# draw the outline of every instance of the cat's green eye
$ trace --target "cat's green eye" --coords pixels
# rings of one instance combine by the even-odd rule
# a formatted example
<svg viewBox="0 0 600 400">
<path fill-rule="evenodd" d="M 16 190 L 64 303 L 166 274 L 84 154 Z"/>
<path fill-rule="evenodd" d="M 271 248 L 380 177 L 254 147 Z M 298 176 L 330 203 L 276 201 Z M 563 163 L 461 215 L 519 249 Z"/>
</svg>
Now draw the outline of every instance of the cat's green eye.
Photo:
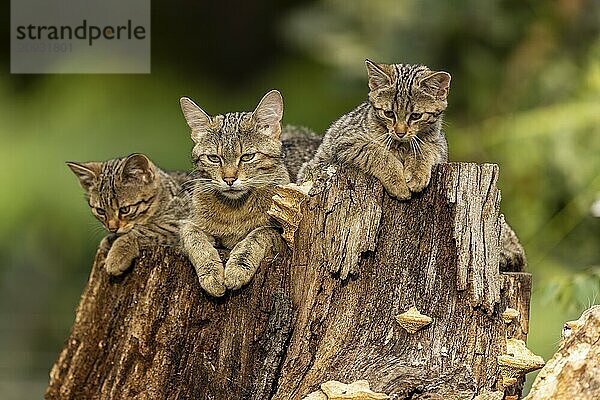
<svg viewBox="0 0 600 400">
<path fill-rule="evenodd" d="M 120 215 L 126 215 L 131 211 L 131 207 L 129 206 L 123 206 L 125 207 L 120 207 L 119 210 Z"/>
<path fill-rule="evenodd" d="M 384 111 L 384 113 L 385 117 L 386 117 L 390 119 L 395 119 L 395 113 L 392 111 L 391 111 L 387 110 L 389 111 Z"/>
<path fill-rule="evenodd" d="M 414 121 L 419 120 L 422 116 L 424 114 L 420 113 L 411 113 L 409 117 L 409 120 Z"/>
<path fill-rule="evenodd" d="M 95 212 L 99 215 L 104 216 L 106 214 L 104 209 L 97 207 L 95 207 Z"/>
<path fill-rule="evenodd" d="M 255 153 L 248 153 L 241 156 L 240 159 L 243 162 L 248 162 L 252 160 L 255 156 Z"/>
<path fill-rule="evenodd" d="M 216 155 L 207 155 L 208 160 L 211 162 L 216 163 L 220 163 L 220 157 Z"/>
</svg>

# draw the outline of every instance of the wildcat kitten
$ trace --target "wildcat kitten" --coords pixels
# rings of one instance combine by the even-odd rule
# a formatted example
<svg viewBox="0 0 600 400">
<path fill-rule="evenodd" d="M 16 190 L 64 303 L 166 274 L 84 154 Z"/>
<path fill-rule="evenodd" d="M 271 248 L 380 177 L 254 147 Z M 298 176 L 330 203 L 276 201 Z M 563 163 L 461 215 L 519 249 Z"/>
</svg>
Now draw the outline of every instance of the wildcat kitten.
<svg viewBox="0 0 600 400">
<path fill-rule="evenodd" d="M 447 161 L 447 143 L 442 130 L 442 115 L 447 106 L 447 97 L 451 76 L 445 72 L 435 72 L 422 65 L 398 64 L 376 64 L 366 59 L 370 90 L 368 100 L 332 124 L 326 133 L 314 158 L 302 167 L 299 176 L 298 183 L 317 179 L 330 164 L 351 165 L 377 178 L 391 196 L 403 200 L 411 197 L 411 192 L 419 192 L 429 184 L 432 165 Z"/>
<path fill-rule="evenodd" d="M 344 164 L 351 165 L 379 179 L 389 194 L 399 199 L 409 199 L 412 192 L 419 192 L 428 185 L 433 165 L 447 162 L 447 142 L 441 129 L 443 113 L 447 106 L 447 97 L 451 76 L 445 72 L 434 72 L 421 65 L 397 64 L 376 64 L 366 59 L 370 90 L 368 101 L 334 122 L 325 135 L 322 143 L 312 160 L 303 165 L 298 175 L 298 183 L 317 180 L 328 166 L 334 164 Z M 524 250 L 512 228 L 501 218 L 501 238 L 500 271 L 523 271 L 527 263 Z"/>
<path fill-rule="evenodd" d="M 139 256 L 140 249 L 146 246 L 157 244 L 172 245 L 178 243 L 179 223 L 188 213 L 188 202 L 184 200 L 187 194 L 180 188 L 187 174 L 175 172 L 167 173 L 159 169 L 144 154 L 133 154 L 125 158 L 117 158 L 102 162 L 90 162 L 84 163 L 66 162 L 78 178 L 93 214 L 112 234 L 101 241 L 101 249 L 108 252 L 105 262 L 106 271 L 112 275 L 119 275 L 128 269 L 134 259 Z"/>
<path fill-rule="evenodd" d="M 211 117 L 186 96 L 180 100 L 183 113 L 190 128 L 194 146 L 192 152 L 195 181 L 192 197 L 192 209 L 189 220 L 184 222 L 181 229 L 181 239 L 184 250 L 195 268 L 202 288 L 213 297 L 223 296 L 226 289 L 238 289 L 250 281 L 269 248 L 282 243 L 280 235 L 276 224 L 266 212 L 270 207 L 275 186 L 289 183 L 289 176 L 283 162 L 280 137 L 283 101 L 279 92 L 273 89 L 263 97 L 253 112 L 234 112 Z M 232 249 L 228 260 L 224 266 L 214 245 Z"/>
</svg>

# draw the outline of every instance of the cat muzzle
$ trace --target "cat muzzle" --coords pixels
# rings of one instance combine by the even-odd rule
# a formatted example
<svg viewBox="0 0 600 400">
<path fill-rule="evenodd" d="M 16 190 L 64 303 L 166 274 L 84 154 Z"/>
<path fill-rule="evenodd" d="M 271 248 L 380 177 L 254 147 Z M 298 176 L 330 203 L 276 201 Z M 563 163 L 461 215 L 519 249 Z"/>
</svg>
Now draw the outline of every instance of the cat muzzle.
<svg viewBox="0 0 600 400">
<path fill-rule="evenodd" d="M 237 177 L 223 177 L 223 181 L 229 186 L 233 186 L 237 179 Z"/>
<path fill-rule="evenodd" d="M 105 225 L 107 229 L 108 230 L 113 233 L 117 232 L 119 228 L 119 223 L 114 221 L 108 221 L 106 225 Z"/>
<path fill-rule="evenodd" d="M 390 132 L 390 136 L 394 139 L 398 141 L 406 141 L 407 137 L 407 132 L 405 131 L 400 132 L 392 131 L 394 132 Z"/>
<path fill-rule="evenodd" d="M 406 123 L 403 121 L 399 121 L 394 124 L 394 131 L 397 135 L 401 137 L 406 134 L 407 130 L 408 132 L 408 127 Z"/>
</svg>

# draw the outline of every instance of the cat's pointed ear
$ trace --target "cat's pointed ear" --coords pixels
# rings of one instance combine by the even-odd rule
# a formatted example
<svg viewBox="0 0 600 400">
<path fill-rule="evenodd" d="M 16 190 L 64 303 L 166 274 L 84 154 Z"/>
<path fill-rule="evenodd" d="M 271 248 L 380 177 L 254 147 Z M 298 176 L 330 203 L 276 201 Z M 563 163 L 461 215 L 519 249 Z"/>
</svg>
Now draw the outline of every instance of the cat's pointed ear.
<svg viewBox="0 0 600 400">
<path fill-rule="evenodd" d="M 272 90 L 265 94 L 252 114 L 252 119 L 259 125 L 260 130 L 274 137 L 278 138 L 281 133 L 281 122 L 283 115 L 283 99 L 279 91 L 275 90 Z"/>
<path fill-rule="evenodd" d="M 209 115 L 190 99 L 186 97 L 181 97 L 180 102 L 181 108 L 188 125 L 192 129 L 191 137 L 194 142 L 199 142 L 204 134 L 208 129 L 212 121 Z"/>
<path fill-rule="evenodd" d="M 67 166 L 72 170 L 79 180 L 81 186 L 85 191 L 89 191 L 95 180 L 99 175 L 101 171 L 102 166 L 102 162 L 90 162 L 86 163 L 66 162 Z"/>
<path fill-rule="evenodd" d="M 447 98 L 448 93 L 451 79 L 451 75 L 449 73 L 442 71 L 434 72 L 426 76 L 419 81 L 418 85 L 421 90 L 426 94 L 436 99 L 443 100 Z"/>
<path fill-rule="evenodd" d="M 368 77 L 368 84 L 371 91 L 374 91 L 391 85 L 391 77 L 385 72 L 381 66 L 366 58 L 365 63 L 367 69 Z"/>
<path fill-rule="evenodd" d="M 136 153 L 129 156 L 125 159 L 121 174 L 124 180 L 141 182 L 145 184 L 152 182 L 155 177 L 155 171 L 153 163 L 144 154 Z"/>
</svg>

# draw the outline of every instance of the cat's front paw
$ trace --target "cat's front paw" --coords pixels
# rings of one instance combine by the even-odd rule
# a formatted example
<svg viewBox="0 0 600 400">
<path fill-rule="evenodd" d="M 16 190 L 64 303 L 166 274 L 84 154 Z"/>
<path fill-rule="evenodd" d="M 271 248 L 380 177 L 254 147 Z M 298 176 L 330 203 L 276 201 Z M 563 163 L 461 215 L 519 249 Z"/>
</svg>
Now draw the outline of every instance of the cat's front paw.
<svg viewBox="0 0 600 400">
<path fill-rule="evenodd" d="M 199 277 L 199 281 L 202 288 L 210 295 L 214 297 L 220 297 L 224 295 L 226 290 L 225 284 L 224 283 L 223 268 L 221 265 L 220 270 L 212 270 L 212 272 L 205 275 Z"/>
<path fill-rule="evenodd" d="M 250 282 L 258 266 L 253 264 L 251 261 L 242 257 L 237 257 L 233 254 L 225 265 L 225 285 L 228 289 L 237 290 Z"/>
<path fill-rule="evenodd" d="M 98 247 L 97 254 L 97 260 L 99 264 L 100 268 L 105 268 L 106 259 L 107 259 L 110 248 L 112 243 L 108 236 L 102 239 Z"/>
<path fill-rule="evenodd" d="M 112 244 L 112 242 L 115 240 L 111 237 L 109 236 L 105 236 L 101 241 L 99 245 L 98 250 L 102 255 L 107 256 Z"/>
<path fill-rule="evenodd" d="M 394 181 L 396 182 L 384 183 L 382 184 L 389 195 L 399 200 L 408 200 L 411 196 L 411 192 L 409 188 L 405 182 L 401 181 Z"/>
<path fill-rule="evenodd" d="M 111 248 L 105 260 L 104 266 L 108 274 L 116 276 L 123 274 L 131 265 L 135 257 L 134 257 L 129 254 L 121 252 L 112 248 Z"/>
<path fill-rule="evenodd" d="M 411 192 L 416 193 L 420 192 L 429 185 L 430 180 L 431 176 L 431 171 L 425 172 L 409 174 L 406 175 L 407 181 L 407 185 Z"/>
<path fill-rule="evenodd" d="M 224 271 L 223 264 L 215 250 L 214 257 L 207 259 L 202 259 L 199 261 L 193 261 L 200 285 L 204 291 L 206 291 L 211 296 L 216 297 L 220 297 L 224 295 L 226 290 L 224 283 Z"/>
</svg>

